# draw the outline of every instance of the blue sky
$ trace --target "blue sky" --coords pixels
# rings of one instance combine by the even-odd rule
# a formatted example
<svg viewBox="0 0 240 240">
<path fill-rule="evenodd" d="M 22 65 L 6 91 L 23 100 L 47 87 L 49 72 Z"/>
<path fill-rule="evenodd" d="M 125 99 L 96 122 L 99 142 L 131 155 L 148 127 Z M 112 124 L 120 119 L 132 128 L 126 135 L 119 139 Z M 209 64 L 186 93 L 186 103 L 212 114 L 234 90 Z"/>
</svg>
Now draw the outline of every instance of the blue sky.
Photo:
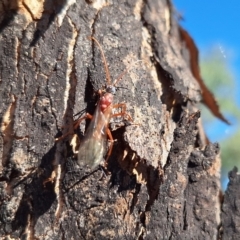
<svg viewBox="0 0 240 240">
<path fill-rule="evenodd" d="M 184 20 L 179 23 L 187 30 L 194 40 L 199 50 L 200 56 L 207 52 L 213 46 L 217 47 L 230 66 L 230 69 L 233 71 L 237 85 L 238 93 L 240 89 L 240 29 L 240 0 L 233 0 L 229 1 L 219 0 L 212 1 L 200 0 L 184 0 L 172 0 L 178 14 L 182 16 Z M 207 134 L 212 142 L 220 141 L 221 137 L 226 137 L 240 127 L 236 125 L 229 126 L 217 120 L 213 128 L 212 126 L 206 128 Z M 240 105 L 240 95 L 238 95 L 236 101 L 239 107 Z M 226 179 L 223 185 L 224 189 L 226 186 Z"/>
<path fill-rule="evenodd" d="M 184 19 L 181 23 L 182 26 L 186 28 L 194 39 L 199 48 L 202 49 L 214 44 L 218 44 L 229 47 L 236 51 L 235 58 L 239 58 L 239 54 L 240 33 L 239 29 L 240 19 L 239 15 L 240 9 L 240 1 L 238 0 L 225 1 L 221 0 L 210 1 L 198 0 L 193 1 L 181 0 L 173 0 L 173 4 L 174 4 L 176 8 L 178 13 L 182 15 Z"/>
</svg>

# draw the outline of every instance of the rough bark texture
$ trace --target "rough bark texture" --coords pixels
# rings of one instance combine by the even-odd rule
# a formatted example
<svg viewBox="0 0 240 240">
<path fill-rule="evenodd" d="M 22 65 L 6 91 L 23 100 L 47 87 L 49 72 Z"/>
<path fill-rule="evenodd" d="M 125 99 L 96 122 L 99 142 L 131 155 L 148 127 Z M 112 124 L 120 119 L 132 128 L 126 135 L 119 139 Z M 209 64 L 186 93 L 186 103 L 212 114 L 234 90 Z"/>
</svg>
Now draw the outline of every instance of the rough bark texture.
<svg viewBox="0 0 240 240">
<path fill-rule="evenodd" d="M 2 14 L 0 29 L 0 116 L 1 120 L 0 151 L 1 157 L 0 174 L 0 238 L 8 236 L 14 239 L 216 239 L 219 231 L 220 217 L 219 186 L 219 148 L 217 144 L 206 144 L 202 137 L 202 129 L 199 119 L 200 115 L 196 105 L 201 99 L 201 92 L 198 84 L 191 73 L 187 57 L 187 51 L 179 38 L 178 27 L 170 1 L 163 0 L 89 1 L 35 1 L 3 2 L 0 10 Z M 95 91 L 105 86 L 105 74 L 99 50 L 93 42 L 88 40 L 88 36 L 94 36 L 101 44 L 109 64 L 112 79 L 116 78 L 132 63 L 139 59 L 143 61 L 134 65 L 119 83 L 119 88 L 115 97 L 115 103 L 125 102 L 135 124 L 126 124 L 120 119 L 113 119 L 109 126 L 116 141 L 108 165 L 109 174 L 104 174 L 101 168 L 90 171 L 77 165 L 70 143 L 72 135 L 55 143 L 55 137 L 73 130 L 73 115 L 86 108 L 87 112 L 93 113 L 97 99 Z M 225 239 L 229 239 L 232 230 L 224 220 L 222 226 L 228 228 Z M 85 128 L 84 122 L 80 127 L 80 137 Z M 223 215 L 227 218 L 227 209 Z M 232 195 L 231 187 L 228 194 Z"/>
<path fill-rule="evenodd" d="M 229 239 L 233 239 L 235 240 L 240 238 L 240 193 L 239 189 L 240 183 L 240 176 L 236 167 L 229 173 L 229 182 L 228 187 L 226 191 L 222 207 L 222 226 L 221 230 L 222 234 L 222 239 L 226 240 Z"/>
</svg>

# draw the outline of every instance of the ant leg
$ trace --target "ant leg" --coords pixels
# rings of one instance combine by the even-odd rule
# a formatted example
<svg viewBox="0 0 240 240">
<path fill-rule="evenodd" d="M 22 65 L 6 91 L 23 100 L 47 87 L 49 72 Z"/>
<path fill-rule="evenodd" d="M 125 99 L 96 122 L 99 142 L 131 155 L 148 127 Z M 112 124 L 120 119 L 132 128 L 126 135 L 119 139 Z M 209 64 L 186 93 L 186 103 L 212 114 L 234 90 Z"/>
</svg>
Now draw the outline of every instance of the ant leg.
<svg viewBox="0 0 240 240">
<path fill-rule="evenodd" d="M 108 137 L 110 141 L 110 144 L 109 149 L 107 153 L 107 156 L 105 162 L 105 168 L 106 166 L 106 165 L 110 156 L 112 152 L 113 146 L 114 141 L 111 133 L 108 127 L 106 131 L 108 136 Z"/>
<path fill-rule="evenodd" d="M 92 115 L 91 115 L 87 113 L 86 115 L 81 118 L 77 119 L 79 120 L 74 121 L 73 127 L 74 129 L 75 130 L 80 124 L 84 119 L 92 119 Z M 55 139 L 55 141 L 58 141 L 63 139 L 69 135 L 74 134 L 71 132 L 67 132 L 67 133 L 58 138 Z"/>
<path fill-rule="evenodd" d="M 77 128 L 84 119 L 92 119 L 92 115 L 89 114 L 89 113 L 85 113 L 87 114 L 81 118 L 77 119 L 79 120 L 74 121 L 74 130 Z"/>
<path fill-rule="evenodd" d="M 124 103 L 121 103 L 113 105 L 112 109 L 113 108 L 121 108 L 122 110 L 122 112 L 114 114 L 113 113 L 111 117 L 126 116 L 128 121 L 133 121 L 132 117 L 126 112 L 126 104 Z"/>
</svg>

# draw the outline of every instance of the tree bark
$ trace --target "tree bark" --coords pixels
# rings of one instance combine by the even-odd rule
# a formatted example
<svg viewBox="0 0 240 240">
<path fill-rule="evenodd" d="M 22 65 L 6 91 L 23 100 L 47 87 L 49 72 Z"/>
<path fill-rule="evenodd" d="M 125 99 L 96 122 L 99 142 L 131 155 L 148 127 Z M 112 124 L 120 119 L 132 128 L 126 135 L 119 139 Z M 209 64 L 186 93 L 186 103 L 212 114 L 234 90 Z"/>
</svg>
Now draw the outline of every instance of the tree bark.
<svg viewBox="0 0 240 240">
<path fill-rule="evenodd" d="M 174 15 L 172 3 L 166 0 L 86 1 L 46 1 L 3 2 L 0 11 L 2 15 L 0 29 L 0 50 L 1 58 L 0 67 L 1 121 L 0 234 L 1 238 L 24 239 L 216 239 L 222 230 L 220 223 L 221 206 L 219 201 L 220 181 L 219 172 L 220 168 L 219 149 L 217 144 L 208 143 L 205 139 L 202 128 L 197 104 L 201 101 L 201 90 L 198 83 L 191 73 L 188 52 L 179 36 L 179 27 Z M 140 59 L 118 83 L 119 88 L 114 99 L 115 103 L 126 102 L 127 112 L 134 118 L 134 123 L 127 124 L 121 119 L 112 119 L 110 125 L 111 132 L 115 140 L 113 150 L 107 166 L 108 174 L 104 173 L 101 167 L 90 171 L 77 165 L 71 141 L 72 135 L 56 142 L 55 137 L 73 131 L 74 115 L 84 109 L 92 115 L 97 101 L 96 90 L 100 89 L 107 83 L 99 49 L 94 42 L 88 40 L 88 36 L 94 36 L 100 43 L 106 56 L 112 79 L 116 79 L 129 65 Z M 86 124 L 82 123 L 79 130 L 80 140 Z"/>
</svg>

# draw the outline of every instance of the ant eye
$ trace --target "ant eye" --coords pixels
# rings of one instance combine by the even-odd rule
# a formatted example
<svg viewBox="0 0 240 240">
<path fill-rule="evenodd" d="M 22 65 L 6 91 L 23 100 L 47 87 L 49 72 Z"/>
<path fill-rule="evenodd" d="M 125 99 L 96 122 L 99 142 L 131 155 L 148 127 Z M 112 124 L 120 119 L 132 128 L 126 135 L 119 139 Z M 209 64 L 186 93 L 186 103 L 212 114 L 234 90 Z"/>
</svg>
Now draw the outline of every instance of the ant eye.
<svg viewBox="0 0 240 240">
<path fill-rule="evenodd" d="M 113 86 L 109 86 L 106 88 L 106 92 L 114 94 L 116 93 L 116 88 Z"/>
</svg>

